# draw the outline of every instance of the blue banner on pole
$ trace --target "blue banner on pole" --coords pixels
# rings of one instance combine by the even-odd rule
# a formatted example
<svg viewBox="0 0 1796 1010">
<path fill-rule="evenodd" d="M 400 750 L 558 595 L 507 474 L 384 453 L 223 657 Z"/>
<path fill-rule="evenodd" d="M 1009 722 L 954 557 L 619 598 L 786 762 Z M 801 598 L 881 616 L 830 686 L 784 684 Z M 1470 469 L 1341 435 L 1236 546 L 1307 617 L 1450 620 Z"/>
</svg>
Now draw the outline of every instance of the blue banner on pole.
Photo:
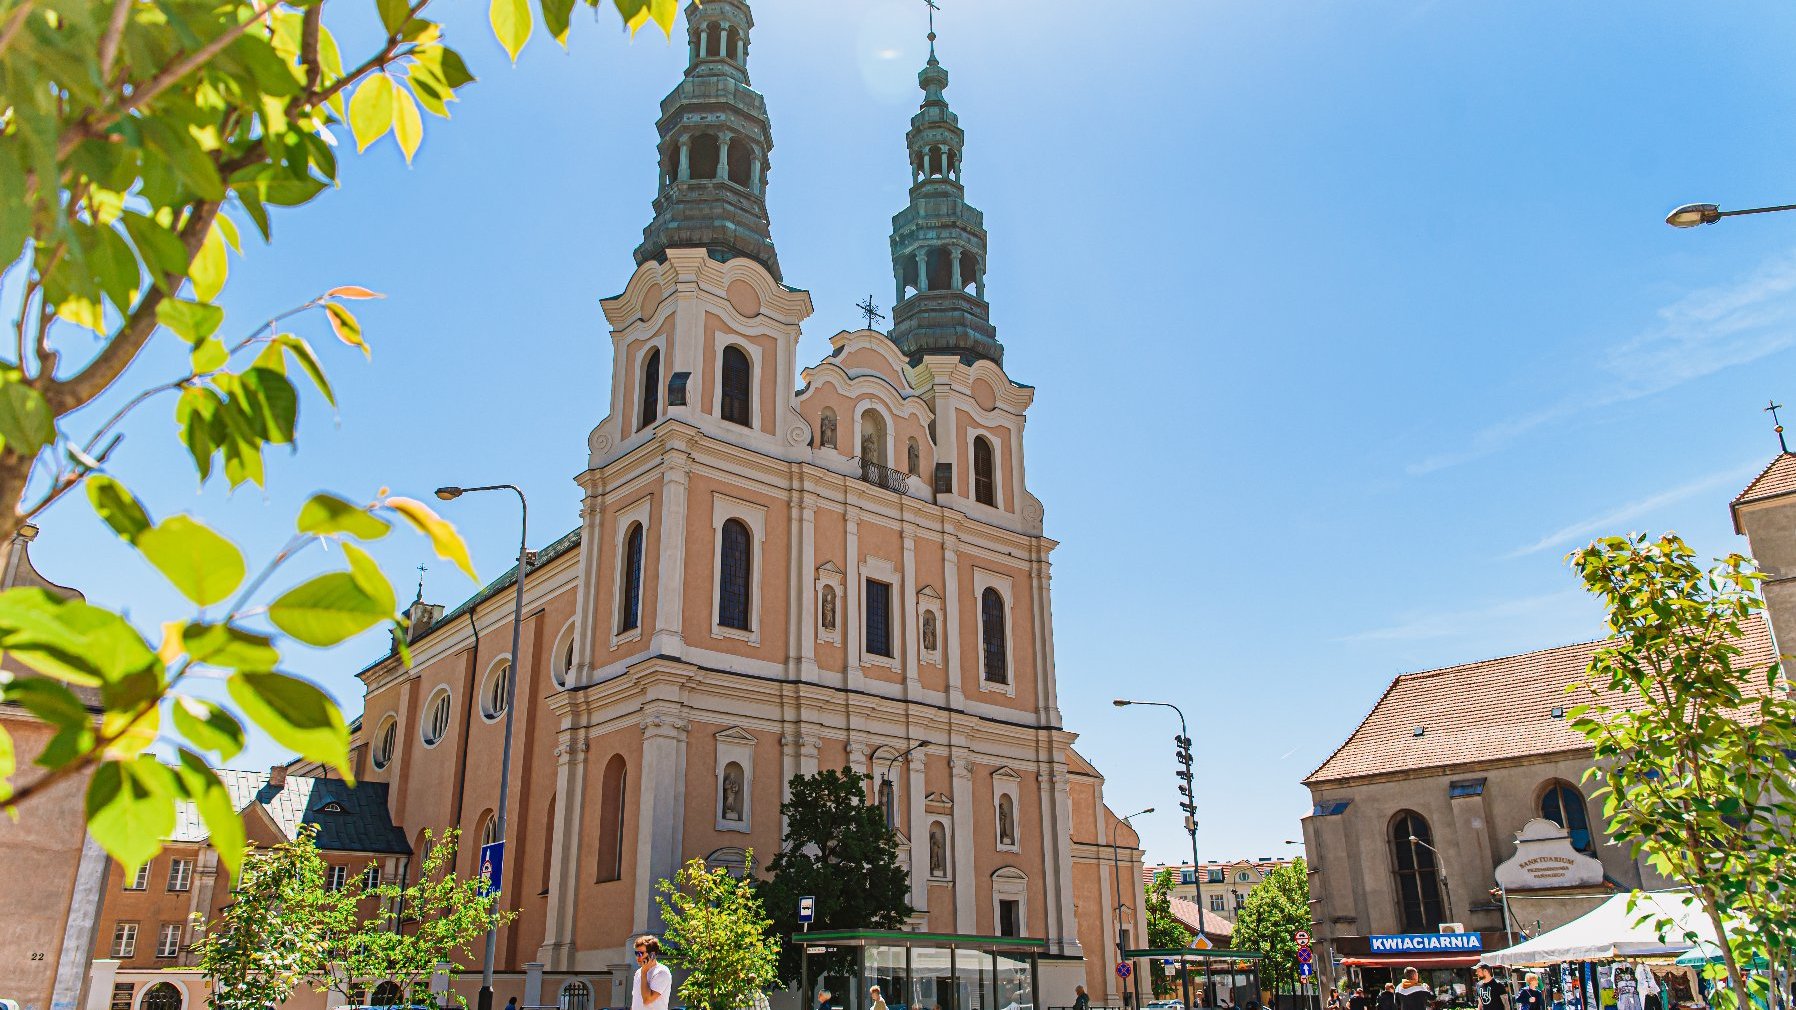
<svg viewBox="0 0 1796 1010">
<path fill-rule="evenodd" d="M 492 895 L 497 894 L 501 891 L 504 850 L 504 841 L 501 840 L 481 846 L 479 870 L 480 875 L 483 880 L 483 894 Z"/>
</svg>

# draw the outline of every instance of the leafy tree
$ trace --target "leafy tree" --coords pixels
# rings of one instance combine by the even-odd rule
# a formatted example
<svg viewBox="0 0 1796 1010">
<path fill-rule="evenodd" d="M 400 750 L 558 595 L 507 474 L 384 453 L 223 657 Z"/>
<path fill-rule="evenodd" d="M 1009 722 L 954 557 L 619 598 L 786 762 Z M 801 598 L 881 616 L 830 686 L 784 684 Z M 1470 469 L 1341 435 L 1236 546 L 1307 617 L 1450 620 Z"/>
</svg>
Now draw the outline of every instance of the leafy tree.
<svg viewBox="0 0 1796 1010">
<path fill-rule="evenodd" d="M 321 978 L 330 939 L 352 921 L 352 897 L 325 889 L 326 866 L 314 845 L 310 826 L 296 840 L 266 849 L 251 849 L 244 857 L 234 899 L 208 926 L 196 945 L 200 969 L 212 984 L 211 1010 L 258 1010 L 283 1004 L 301 984 Z"/>
<path fill-rule="evenodd" d="M 1764 608 L 1758 591 L 1764 578 L 1745 557 L 1733 553 L 1705 572 L 1681 538 L 1669 533 L 1654 540 L 1642 535 L 1599 539 L 1570 557 L 1588 590 L 1604 600 L 1615 639 L 1592 656 L 1585 683 L 1572 688 L 1589 700 L 1571 710 L 1571 724 L 1591 741 L 1597 762 L 1587 777 L 1599 781 L 1609 836 L 1627 844 L 1633 857 L 1644 853 L 1656 870 L 1691 887 L 1718 935 L 1732 935 L 1723 952 L 1730 986 L 1722 1000 L 1731 1005 L 1746 983 L 1762 988 L 1765 976 L 1743 981 L 1741 967 L 1755 953 L 1785 965 L 1796 948 L 1796 856 L 1792 852 L 1788 826 L 1796 819 L 1796 706 L 1777 662 L 1758 667 L 1742 659 L 1743 630 Z"/>
<path fill-rule="evenodd" d="M 1283 988 L 1294 987 L 1299 980 L 1295 933 L 1311 929 L 1307 864 L 1302 858 L 1267 874 L 1264 880 L 1251 890 L 1236 917 L 1231 946 L 1258 952 L 1263 956 L 1258 965 L 1262 986 L 1276 992 Z"/>
<path fill-rule="evenodd" d="M 387 622 L 404 650 L 392 585 L 355 541 L 382 537 L 396 520 L 415 528 L 473 578 L 462 540 L 421 502 L 381 492 L 364 501 L 318 494 L 298 512 L 296 537 L 257 570 L 231 541 L 188 514 L 157 519 L 110 470 L 124 422 L 152 402 L 173 403 L 173 425 L 203 485 L 218 476 L 231 487 L 266 483 L 265 450 L 297 441 L 300 375 L 335 406 L 320 356 L 288 321 L 320 315 L 340 341 L 368 354 L 369 346 L 348 303 L 377 295 L 354 285 L 336 287 L 229 340 L 218 298 L 247 227 L 270 239 L 275 208 L 299 208 L 338 182 L 336 132 L 346 123 L 360 150 L 389 134 L 409 162 L 422 142 L 421 108 L 441 118 L 474 76 L 425 11 L 431 0 L 377 0 L 360 8 L 378 17 L 382 32 L 356 52 L 339 43 L 321 0 L 0 0 L 0 283 L 14 313 L 0 358 L 0 543 L 79 487 L 97 515 L 192 603 L 195 615 L 150 643 L 116 611 L 26 588 L 0 594 L 0 649 L 30 673 L 0 672 L 0 699 L 26 707 L 59 731 L 36 761 L 46 772 L 13 793 L 17 754 L 0 730 L 0 807 L 10 813 L 67 776 L 90 775 L 86 805 L 91 834 L 130 872 L 158 852 L 181 799 L 195 802 L 229 870 L 237 872 L 244 829 L 211 765 L 240 752 L 246 719 L 282 745 L 349 775 L 346 724 L 332 699 L 312 684 L 279 672 L 281 637 L 325 647 Z M 316 575 L 280 592 L 262 592 L 307 545 L 338 540 L 348 567 Z M 527 0 L 489 0 L 492 30 L 514 60 L 537 21 Z M 188 351 L 185 370 L 153 381 L 126 372 L 157 336 Z M 651 20 L 670 31 L 678 0 L 612 0 L 631 30 Z M 565 45 L 574 0 L 538 0 L 543 26 Z M 193 675 L 228 678 L 229 708 L 189 693 Z M 161 737 L 180 759 L 171 769 L 144 752 Z M 95 726 L 80 691 L 104 710 Z M 106 414 L 83 409 L 108 400 L 120 406 Z"/>
<path fill-rule="evenodd" d="M 487 893 L 482 876 L 461 877 L 453 869 L 459 845 L 459 830 L 450 827 L 435 841 L 427 829 L 418 877 L 414 882 L 390 881 L 354 894 L 348 901 L 363 910 L 331 938 L 333 969 L 318 987 L 348 996 L 361 979 L 392 980 L 399 988 L 398 1006 L 429 1002 L 428 982 L 440 962 L 449 964 L 451 973 L 460 973 L 489 929 L 501 928 L 517 918 L 517 912 L 498 909 L 498 894 Z M 452 990 L 452 997 L 465 1008 L 466 999 Z"/>
<path fill-rule="evenodd" d="M 1156 873 L 1146 890 L 1144 905 L 1147 927 L 1146 931 L 1147 945 L 1155 949 L 1177 949 L 1189 946 L 1193 934 L 1172 914 L 1171 893 L 1175 880 L 1174 871 L 1164 868 Z M 1174 989 L 1173 981 L 1162 972 L 1155 970 L 1150 972 L 1154 996 L 1159 997 L 1169 995 Z"/>
<path fill-rule="evenodd" d="M 776 935 L 788 937 L 800 930 L 796 910 L 799 897 L 812 896 L 816 898 L 814 929 L 897 929 L 909 918 L 909 874 L 897 859 L 897 833 L 887 825 L 883 809 L 868 801 L 866 785 L 869 777 L 846 768 L 794 776 L 788 784 L 789 796 L 780 807 L 787 825 L 781 848 L 767 868 L 770 876 L 760 886 Z M 781 950 L 780 977 L 788 981 L 797 980 L 801 963 L 796 949 L 789 944 Z"/>
<path fill-rule="evenodd" d="M 702 1010 L 732 1010 L 751 1005 L 752 998 L 776 984 L 780 944 L 771 931 L 772 924 L 752 882 L 731 876 L 727 869 L 708 870 L 703 859 L 694 858 L 684 865 L 673 880 L 657 881 L 657 901 L 665 926 L 668 962 L 689 972 L 679 991 L 684 1005 Z M 753 866 L 752 849 L 747 856 L 747 866 Z"/>
</svg>

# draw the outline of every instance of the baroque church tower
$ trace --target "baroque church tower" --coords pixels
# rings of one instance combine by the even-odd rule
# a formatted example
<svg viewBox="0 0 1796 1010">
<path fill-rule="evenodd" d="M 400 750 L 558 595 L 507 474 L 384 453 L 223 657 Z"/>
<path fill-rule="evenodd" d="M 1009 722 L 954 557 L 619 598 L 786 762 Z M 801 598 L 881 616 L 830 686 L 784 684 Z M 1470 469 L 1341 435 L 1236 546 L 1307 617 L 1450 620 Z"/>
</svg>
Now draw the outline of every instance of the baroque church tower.
<svg viewBox="0 0 1796 1010">
<path fill-rule="evenodd" d="M 513 719 L 519 720 L 503 890 L 521 918 L 500 934 L 503 963 L 543 965 L 542 1003 L 584 984 L 595 1007 L 627 1002 L 632 934 L 660 929 L 653 888 L 691 857 L 742 871 L 748 849 L 763 866 L 781 846 L 780 806 L 791 777 L 844 766 L 871 777 L 870 796 L 885 806 L 911 879 L 912 927 L 942 933 L 1023 935 L 1045 940 L 1041 1000 L 1070 1002 L 1073 983 L 1115 995 L 1108 953 L 1117 936 L 1144 921 L 1138 886 L 1116 893 L 1110 844 L 1135 845 L 1135 835 L 1102 804 L 1102 776 L 1074 751 L 1058 704 L 1050 596 L 1050 553 L 1041 504 L 1028 490 L 1023 434 L 1034 390 L 1009 379 L 984 295 L 986 232 L 961 186 L 962 129 L 944 97 L 948 76 L 933 53 L 918 77 L 924 97 L 907 136 L 912 186 L 889 239 L 900 293 L 893 332 L 839 331 L 826 358 L 801 369 L 796 352 L 811 296 L 782 282 L 765 204 L 771 137 L 765 100 L 749 86 L 751 12 L 745 0 L 711 0 L 687 7 L 689 65 L 661 106 L 653 214 L 622 292 L 601 302 L 613 351 L 608 413 L 589 433 L 579 528 L 542 549 L 526 583 L 527 622 Z M 495 803 L 503 676 L 510 676 L 508 575 L 416 636 L 411 670 L 392 657 L 367 669 L 361 776 L 391 783 L 393 817 L 408 832 L 463 823 L 470 865 Z"/>
</svg>

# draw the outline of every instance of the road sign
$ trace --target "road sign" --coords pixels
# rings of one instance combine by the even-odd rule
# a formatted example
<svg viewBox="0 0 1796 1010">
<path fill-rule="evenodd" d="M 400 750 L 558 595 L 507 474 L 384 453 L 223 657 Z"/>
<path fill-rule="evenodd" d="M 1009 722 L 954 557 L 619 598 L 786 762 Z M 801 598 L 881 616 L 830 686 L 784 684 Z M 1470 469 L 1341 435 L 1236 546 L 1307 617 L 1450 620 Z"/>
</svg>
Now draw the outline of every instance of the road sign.
<svg viewBox="0 0 1796 1010">
<path fill-rule="evenodd" d="M 1298 973 L 1301 978 L 1310 978 L 1314 973 L 1314 967 L 1311 962 L 1305 961 L 1299 963 L 1299 971 Z"/>
<path fill-rule="evenodd" d="M 1121 961 L 1116 964 L 1115 972 L 1119 979 L 1128 979 L 1132 973 L 1132 967 L 1128 961 Z"/>
<path fill-rule="evenodd" d="M 504 841 L 500 840 L 482 846 L 480 852 L 480 875 L 483 881 L 483 894 L 497 894 L 501 891 L 504 848 Z"/>
<path fill-rule="evenodd" d="M 1299 948 L 1297 956 L 1300 963 L 1307 964 L 1311 962 L 1313 958 L 1312 950 L 1306 946 Z"/>
<path fill-rule="evenodd" d="M 808 924 L 814 920 L 815 900 L 814 896 L 804 896 L 799 898 L 798 907 L 798 922 Z"/>
<path fill-rule="evenodd" d="M 1302 930 L 1297 930 L 1294 935 L 1294 939 L 1297 944 L 1301 946 L 1305 946 L 1309 945 L 1311 938 L 1309 932 Z"/>
</svg>

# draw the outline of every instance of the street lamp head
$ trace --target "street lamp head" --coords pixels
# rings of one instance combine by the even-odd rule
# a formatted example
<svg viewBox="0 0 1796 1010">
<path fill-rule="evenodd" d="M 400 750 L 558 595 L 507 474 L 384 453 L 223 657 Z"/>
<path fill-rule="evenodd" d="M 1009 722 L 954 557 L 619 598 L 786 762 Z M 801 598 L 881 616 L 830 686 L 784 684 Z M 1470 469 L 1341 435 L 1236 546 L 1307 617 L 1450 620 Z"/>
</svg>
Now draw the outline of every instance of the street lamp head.
<svg viewBox="0 0 1796 1010">
<path fill-rule="evenodd" d="M 1672 211 L 1666 218 L 1666 223 L 1676 228 L 1691 228 L 1719 221 L 1721 214 L 1718 205 L 1703 203 L 1694 203 L 1680 206 Z"/>
<path fill-rule="evenodd" d="M 435 495 L 440 499 L 446 501 L 453 500 L 461 496 L 464 492 L 462 488 L 450 486 L 436 488 Z"/>
<path fill-rule="evenodd" d="M 1407 840 L 1413 845 L 1422 843 L 1418 836 L 1411 834 Z"/>
<path fill-rule="evenodd" d="M 1113 705 L 1118 708 L 1130 706 L 1130 705 L 1135 704 L 1131 701 L 1123 699 L 1113 699 Z"/>
</svg>

